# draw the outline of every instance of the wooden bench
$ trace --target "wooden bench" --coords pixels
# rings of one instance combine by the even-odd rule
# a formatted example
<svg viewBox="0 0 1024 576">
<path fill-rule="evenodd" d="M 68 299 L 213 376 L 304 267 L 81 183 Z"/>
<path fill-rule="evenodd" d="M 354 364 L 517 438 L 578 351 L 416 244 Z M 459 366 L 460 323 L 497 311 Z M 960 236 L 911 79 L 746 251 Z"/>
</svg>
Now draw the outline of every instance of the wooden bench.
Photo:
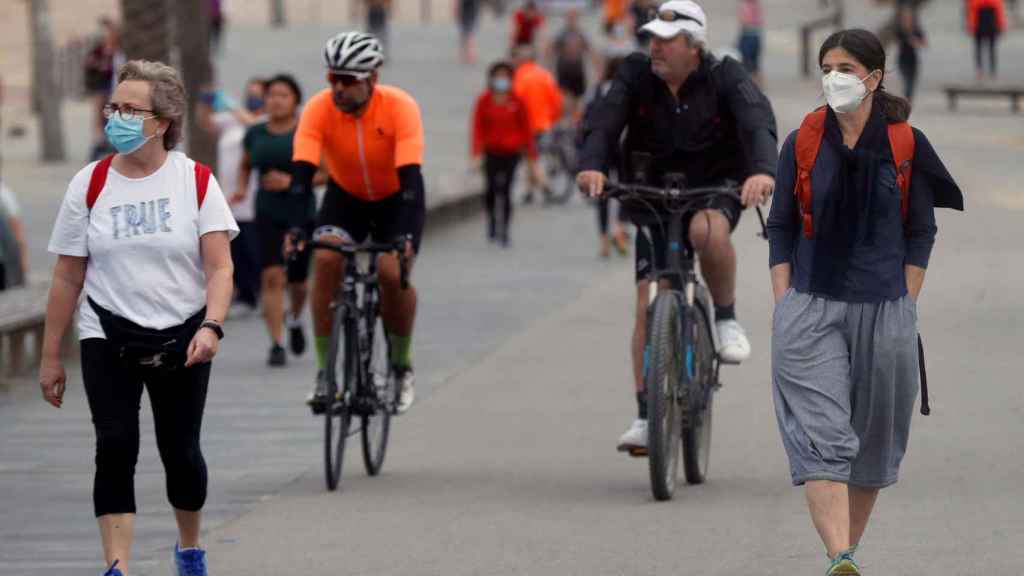
<svg viewBox="0 0 1024 576">
<path fill-rule="evenodd" d="M 990 86 L 978 85 L 953 85 L 944 87 L 948 100 L 949 110 L 955 110 L 957 106 L 957 100 L 961 97 L 992 98 L 1010 98 L 1011 102 L 1011 108 L 1014 113 L 1020 112 L 1020 100 L 1024 95 L 1024 86 L 1016 86 L 994 85 Z"/>
<path fill-rule="evenodd" d="M 36 281 L 24 286 L 0 292 L 0 378 L 21 376 L 37 368 L 40 359 L 49 287 L 49 283 Z M 75 336 L 74 330 L 69 330 L 61 352 L 66 355 L 72 353 Z M 32 337 L 31 354 L 27 345 L 28 336 Z"/>
</svg>

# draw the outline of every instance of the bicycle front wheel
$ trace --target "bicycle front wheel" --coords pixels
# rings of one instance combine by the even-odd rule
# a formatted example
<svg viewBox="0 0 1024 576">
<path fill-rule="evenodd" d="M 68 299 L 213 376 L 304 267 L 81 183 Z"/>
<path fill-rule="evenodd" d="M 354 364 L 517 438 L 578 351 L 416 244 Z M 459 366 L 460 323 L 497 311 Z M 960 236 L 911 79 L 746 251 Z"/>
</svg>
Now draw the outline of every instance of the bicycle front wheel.
<svg viewBox="0 0 1024 576">
<path fill-rule="evenodd" d="M 395 408 L 397 399 L 396 383 L 390 367 L 389 345 L 382 320 L 378 314 L 373 327 L 368 370 L 366 371 L 365 392 L 371 400 L 374 412 L 362 416 L 361 428 L 363 461 L 367 472 L 370 476 L 378 475 L 384 462 L 389 436 L 391 415 Z"/>
<path fill-rule="evenodd" d="M 682 432 L 684 470 L 686 479 L 689 484 L 701 484 L 705 482 L 708 470 L 711 444 L 712 412 L 715 371 L 715 355 L 710 322 L 707 314 L 701 306 L 695 306 L 688 309 L 684 319 L 683 330 L 683 345 L 685 359 L 684 382 L 684 394 L 690 399 L 688 411 L 685 415 Z"/>
<path fill-rule="evenodd" d="M 350 433 L 351 415 L 349 403 L 350 396 L 349 392 L 355 384 L 355 373 L 357 358 L 355 353 L 356 343 L 353 326 L 347 321 L 344 307 L 339 306 L 335 312 L 326 367 L 326 381 L 327 405 L 324 412 L 325 426 L 324 462 L 327 488 L 332 491 L 337 489 L 342 473 L 346 442 Z"/>
<path fill-rule="evenodd" d="M 677 484 L 680 443 L 681 418 L 686 402 L 680 391 L 682 364 L 680 359 L 681 341 L 681 307 L 678 292 L 666 291 L 659 294 L 652 305 L 647 327 L 647 347 L 648 359 L 645 377 L 649 428 L 648 445 L 650 479 L 655 500 L 664 501 L 672 498 Z"/>
</svg>

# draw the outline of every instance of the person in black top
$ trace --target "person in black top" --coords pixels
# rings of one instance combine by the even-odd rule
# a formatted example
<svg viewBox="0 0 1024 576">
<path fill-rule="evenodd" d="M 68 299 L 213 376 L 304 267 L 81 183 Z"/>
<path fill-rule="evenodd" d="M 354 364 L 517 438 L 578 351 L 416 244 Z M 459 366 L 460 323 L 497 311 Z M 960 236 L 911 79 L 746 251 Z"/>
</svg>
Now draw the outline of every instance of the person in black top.
<svg viewBox="0 0 1024 576">
<path fill-rule="evenodd" d="M 919 65 L 918 49 L 927 45 L 926 37 L 918 18 L 916 9 L 910 1 L 901 2 L 898 11 L 898 31 L 897 36 L 899 44 L 898 62 L 899 70 L 903 79 L 904 91 L 907 100 L 913 102 L 918 75 Z"/>
<path fill-rule="evenodd" d="M 637 53 L 625 59 L 611 87 L 584 126 L 585 137 L 577 180 L 581 189 L 593 196 L 601 196 L 605 180 L 604 169 L 624 129 L 628 129 L 624 145 L 624 180 L 631 180 L 636 171 L 632 161 L 635 152 L 650 155 L 646 184 L 659 185 L 665 173 L 685 173 L 690 186 L 720 185 L 727 181 L 742 183 L 742 204 L 726 199 L 714 202 L 687 223 L 690 243 L 700 256 L 701 268 L 714 300 L 720 357 L 736 363 L 748 358 L 751 349 L 741 326 L 737 323 L 734 310 L 736 262 L 730 235 L 744 207 L 763 203 L 773 191 L 777 157 L 777 139 L 774 115 L 770 104 L 738 61 L 728 58 L 719 61 L 706 51 L 706 20 L 703 10 L 691 0 L 672 0 L 659 6 L 658 17 L 643 28 L 652 35 L 651 57 Z M 633 365 L 640 415 L 618 446 L 623 451 L 646 446 L 646 409 L 641 386 L 649 276 L 653 263 L 665 262 L 665 240 L 656 225 L 649 232 L 637 234 L 636 251 L 638 293 L 633 345 Z"/>
<path fill-rule="evenodd" d="M 261 295 L 263 312 L 272 343 L 268 358 L 269 366 L 283 366 L 287 362 L 283 344 L 283 332 L 286 322 L 289 329 L 289 343 L 294 355 L 302 355 L 306 342 L 300 318 L 306 301 L 310 254 L 308 250 L 301 250 L 293 261 L 286 262 L 284 256 L 284 241 L 292 221 L 300 221 L 311 233 L 315 212 L 314 197 L 291 194 L 293 140 L 298 121 L 298 108 L 302 102 L 301 89 L 292 76 L 281 74 L 266 81 L 265 97 L 268 120 L 249 127 L 243 141 L 244 150 L 238 173 L 237 191 L 231 198 L 232 203 L 241 202 L 247 196 L 251 170 L 256 169 L 260 178 L 256 201 L 256 221 L 260 242 L 262 273 Z M 286 286 L 290 295 L 292 313 L 286 318 L 284 301 Z"/>
</svg>

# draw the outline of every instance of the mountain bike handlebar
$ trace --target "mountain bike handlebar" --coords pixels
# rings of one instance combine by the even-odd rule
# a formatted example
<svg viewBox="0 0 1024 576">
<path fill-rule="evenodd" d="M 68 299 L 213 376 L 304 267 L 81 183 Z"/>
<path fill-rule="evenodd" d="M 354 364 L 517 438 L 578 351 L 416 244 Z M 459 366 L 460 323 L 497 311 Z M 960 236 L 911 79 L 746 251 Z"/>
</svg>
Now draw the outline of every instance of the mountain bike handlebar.
<svg viewBox="0 0 1024 576">
<path fill-rule="evenodd" d="M 728 185 L 697 187 L 687 187 L 671 186 L 657 187 L 638 184 L 630 184 L 609 182 L 604 183 L 604 195 L 609 198 L 616 198 L 622 200 L 637 199 L 666 201 L 664 200 L 682 201 L 687 204 L 718 197 L 729 198 L 742 203 L 741 187 L 734 185 Z M 767 231 L 766 224 L 761 207 L 756 205 L 756 209 L 762 229 L 758 236 L 767 240 Z"/>
</svg>

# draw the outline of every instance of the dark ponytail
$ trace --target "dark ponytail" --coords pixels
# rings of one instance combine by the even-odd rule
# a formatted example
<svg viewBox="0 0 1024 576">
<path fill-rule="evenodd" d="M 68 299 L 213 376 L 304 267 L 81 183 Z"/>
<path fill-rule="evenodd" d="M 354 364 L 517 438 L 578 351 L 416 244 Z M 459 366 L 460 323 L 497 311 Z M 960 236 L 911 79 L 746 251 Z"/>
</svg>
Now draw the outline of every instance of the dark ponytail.
<svg viewBox="0 0 1024 576">
<path fill-rule="evenodd" d="M 884 86 L 884 79 L 886 67 L 886 55 L 884 47 L 875 34 L 867 30 L 861 29 L 849 29 L 839 31 L 831 35 L 823 44 L 819 53 L 819 67 L 822 63 L 827 53 L 836 48 L 842 48 L 870 71 L 879 70 L 883 76 L 878 88 L 873 94 L 874 101 L 882 110 L 889 123 L 907 122 L 913 110 L 909 101 L 887 91 Z"/>
</svg>

